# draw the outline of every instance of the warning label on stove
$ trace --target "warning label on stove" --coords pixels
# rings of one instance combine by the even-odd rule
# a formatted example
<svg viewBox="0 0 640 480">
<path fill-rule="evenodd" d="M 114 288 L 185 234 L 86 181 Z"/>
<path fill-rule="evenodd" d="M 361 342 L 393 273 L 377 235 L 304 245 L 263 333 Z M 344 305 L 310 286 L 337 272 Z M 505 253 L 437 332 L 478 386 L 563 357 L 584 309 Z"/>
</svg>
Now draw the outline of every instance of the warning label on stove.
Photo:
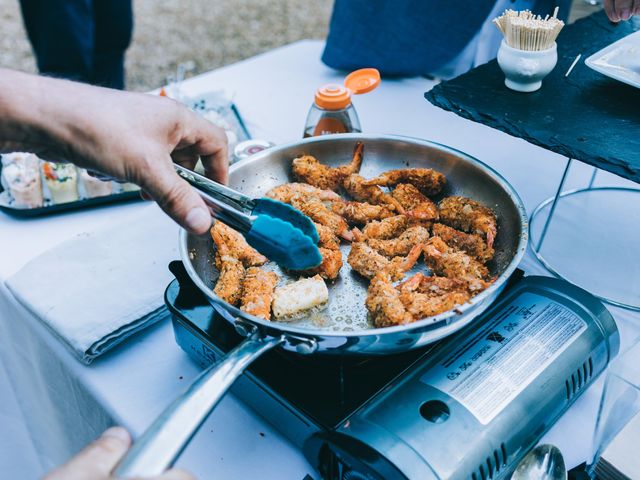
<svg viewBox="0 0 640 480">
<path fill-rule="evenodd" d="M 469 339 L 464 342 L 421 378 L 422 381 L 448 394 L 464 406 L 483 424 L 487 424 L 569 345 L 587 328 L 586 322 L 566 307 L 545 297 L 530 293 L 521 295 L 488 322 Z"/>
</svg>

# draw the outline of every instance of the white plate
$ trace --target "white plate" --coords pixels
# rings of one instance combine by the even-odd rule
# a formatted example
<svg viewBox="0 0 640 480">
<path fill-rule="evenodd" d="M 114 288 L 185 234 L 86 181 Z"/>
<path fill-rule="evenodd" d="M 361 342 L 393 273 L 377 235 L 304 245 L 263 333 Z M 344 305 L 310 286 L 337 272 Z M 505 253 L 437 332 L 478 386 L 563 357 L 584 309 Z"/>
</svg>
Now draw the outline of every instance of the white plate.
<svg viewBox="0 0 640 480">
<path fill-rule="evenodd" d="M 585 64 L 589 67 L 605 75 L 640 89 L 640 31 L 637 31 L 615 42 L 592 55 L 585 60 Z"/>
</svg>

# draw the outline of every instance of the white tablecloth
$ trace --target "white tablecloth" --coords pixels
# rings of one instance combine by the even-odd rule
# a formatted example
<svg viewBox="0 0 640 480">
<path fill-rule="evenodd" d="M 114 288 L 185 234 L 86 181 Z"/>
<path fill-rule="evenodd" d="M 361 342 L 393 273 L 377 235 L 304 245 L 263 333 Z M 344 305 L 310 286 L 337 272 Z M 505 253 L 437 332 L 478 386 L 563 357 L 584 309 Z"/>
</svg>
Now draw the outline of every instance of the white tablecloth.
<svg viewBox="0 0 640 480">
<path fill-rule="evenodd" d="M 2 282 L 38 253 L 87 229 L 109 224 L 155 206 L 147 202 L 85 211 L 32 220 L 19 220 L 0 214 L 0 395 L 0 472 L 13 472 L 12 478 L 32 478 L 64 460 L 113 422 L 120 423 L 139 435 L 150 422 L 199 371 L 175 343 L 169 322 L 155 326 L 87 368 L 73 359 L 37 321 L 14 300 Z M 518 191 L 529 211 L 553 194 L 566 161 L 560 156 L 434 107 L 424 100 L 423 93 L 432 86 L 432 81 L 416 78 L 404 80 L 384 80 L 377 90 L 354 99 L 364 131 L 400 134 L 430 139 L 463 150 L 496 168 Z M 253 135 L 279 143 L 301 138 L 304 120 L 316 87 L 324 83 L 340 81 L 342 77 L 319 62 L 323 43 L 307 40 L 189 80 L 184 85 L 184 94 L 193 95 L 216 89 L 230 90 Z M 315 476 L 300 452 L 267 423 L 229 394 L 204 424 L 178 463 L 203 479 L 259 478 L 264 479 L 302 479 L 308 472 Z M 557 424 L 544 439 L 561 447 L 571 467 L 585 460 L 591 449 L 591 437 L 603 378 L 599 379 Z M 635 334 L 633 323 L 640 323 L 637 314 L 611 307 L 622 333 L 623 347 Z M 567 188 L 586 185 L 591 170 L 581 164 L 573 169 Z M 528 274 L 547 274 L 529 252 L 522 265 Z M 601 173 L 597 184 L 625 184 L 620 178 Z M 565 248 L 558 238 L 556 248 Z"/>
</svg>

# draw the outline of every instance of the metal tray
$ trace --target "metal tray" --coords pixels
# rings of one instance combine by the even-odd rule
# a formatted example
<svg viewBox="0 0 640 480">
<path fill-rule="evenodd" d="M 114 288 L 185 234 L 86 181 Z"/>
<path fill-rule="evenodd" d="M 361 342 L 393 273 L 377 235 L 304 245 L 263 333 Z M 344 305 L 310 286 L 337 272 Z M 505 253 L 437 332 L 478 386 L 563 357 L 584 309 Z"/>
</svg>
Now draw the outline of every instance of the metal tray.
<svg viewBox="0 0 640 480">
<path fill-rule="evenodd" d="M 96 206 L 116 203 L 128 201 L 142 200 L 139 190 L 135 190 L 97 197 L 82 199 L 75 201 L 56 204 L 45 205 L 41 207 L 27 208 L 11 206 L 9 202 L 7 191 L 0 191 L 0 209 L 6 213 L 16 217 L 27 218 L 36 217 Z"/>
</svg>

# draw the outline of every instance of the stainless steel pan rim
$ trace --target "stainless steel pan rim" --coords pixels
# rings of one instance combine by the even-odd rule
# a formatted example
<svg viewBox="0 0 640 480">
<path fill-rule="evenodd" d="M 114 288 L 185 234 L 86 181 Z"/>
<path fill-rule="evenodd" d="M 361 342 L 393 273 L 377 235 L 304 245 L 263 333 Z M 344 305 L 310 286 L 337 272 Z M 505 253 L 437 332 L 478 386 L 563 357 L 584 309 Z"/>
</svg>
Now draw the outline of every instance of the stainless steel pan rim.
<svg viewBox="0 0 640 480">
<path fill-rule="evenodd" d="M 235 317 L 245 319 L 256 325 L 269 329 L 278 329 L 284 332 L 306 337 L 321 336 L 327 338 L 343 338 L 377 336 L 405 331 L 409 329 L 417 331 L 432 329 L 450 324 L 457 323 L 456 318 L 463 318 L 463 314 L 490 298 L 496 297 L 505 282 L 516 269 L 526 251 L 528 236 L 528 224 L 526 211 L 519 196 L 503 176 L 487 164 L 457 149 L 431 141 L 410 137 L 395 135 L 354 134 L 341 134 L 310 138 L 278 146 L 265 150 L 231 166 L 230 173 L 251 163 L 257 163 L 274 152 L 302 146 L 310 143 L 327 142 L 337 138 L 356 141 L 363 141 L 365 145 L 365 163 L 366 161 L 366 141 L 392 140 L 434 147 L 452 153 L 481 168 L 490 175 L 507 193 L 518 210 L 521 218 L 521 232 L 515 254 L 509 264 L 491 286 L 469 301 L 453 310 L 406 325 L 350 331 L 339 331 L 315 329 L 277 322 L 267 321 L 244 312 L 220 299 L 202 280 L 191 263 L 187 246 L 188 232 L 181 229 L 179 239 L 180 256 L 190 277 L 207 297 L 211 303 L 224 309 Z M 437 338 L 446 337 L 446 332 Z"/>
</svg>

